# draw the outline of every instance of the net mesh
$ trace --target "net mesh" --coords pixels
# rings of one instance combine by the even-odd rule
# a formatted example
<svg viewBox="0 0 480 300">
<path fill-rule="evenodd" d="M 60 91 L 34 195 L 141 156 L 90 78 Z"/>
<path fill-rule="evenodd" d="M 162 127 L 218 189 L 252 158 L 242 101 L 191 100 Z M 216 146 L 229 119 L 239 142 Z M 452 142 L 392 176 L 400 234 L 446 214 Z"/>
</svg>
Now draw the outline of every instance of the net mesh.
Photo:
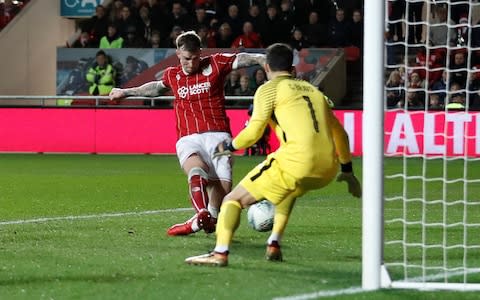
<svg viewBox="0 0 480 300">
<path fill-rule="evenodd" d="M 480 283 L 480 111 L 480 75 L 480 24 L 480 4 L 476 1 L 437 1 L 387 1 L 385 79 L 385 150 L 384 263 L 393 281 L 460 283 Z"/>
</svg>

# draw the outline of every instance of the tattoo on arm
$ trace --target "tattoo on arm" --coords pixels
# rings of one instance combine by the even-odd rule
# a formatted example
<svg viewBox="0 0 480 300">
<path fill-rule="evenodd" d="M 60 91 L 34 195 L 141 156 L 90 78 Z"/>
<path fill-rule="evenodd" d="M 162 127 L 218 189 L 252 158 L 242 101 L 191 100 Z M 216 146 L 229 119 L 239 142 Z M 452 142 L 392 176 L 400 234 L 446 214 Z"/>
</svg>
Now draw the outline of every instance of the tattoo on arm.
<svg viewBox="0 0 480 300">
<path fill-rule="evenodd" d="M 153 97 L 161 95 L 166 88 L 162 81 L 161 80 L 159 81 L 155 81 L 149 82 L 138 87 L 124 89 L 124 92 L 126 97 L 131 96 L 138 96 Z"/>
<path fill-rule="evenodd" d="M 253 53 L 238 53 L 237 56 L 237 68 L 247 67 L 250 66 L 258 64 L 259 65 L 263 67 L 265 63 L 266 59 L 265 54 Z"/>
</svg>

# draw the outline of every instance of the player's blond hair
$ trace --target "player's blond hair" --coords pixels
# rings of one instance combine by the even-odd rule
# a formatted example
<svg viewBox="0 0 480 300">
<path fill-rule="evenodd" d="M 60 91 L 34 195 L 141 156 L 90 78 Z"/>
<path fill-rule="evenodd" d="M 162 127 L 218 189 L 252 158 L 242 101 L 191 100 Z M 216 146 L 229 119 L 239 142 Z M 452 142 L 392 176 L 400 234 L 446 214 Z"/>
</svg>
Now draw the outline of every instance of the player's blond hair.
<svg viewBox="0 0 480 300">
<path fill-rule="evenodd" d="M 177 49 L 181 49 L 186 51 L 193 52 L 197 51 L 201 49 L 201 40 L 197 33 L 195 31 L 191 30 L 192 31 L 188 31 L 184 32 L 177 37 L 176 42 Z"/>
</svg>

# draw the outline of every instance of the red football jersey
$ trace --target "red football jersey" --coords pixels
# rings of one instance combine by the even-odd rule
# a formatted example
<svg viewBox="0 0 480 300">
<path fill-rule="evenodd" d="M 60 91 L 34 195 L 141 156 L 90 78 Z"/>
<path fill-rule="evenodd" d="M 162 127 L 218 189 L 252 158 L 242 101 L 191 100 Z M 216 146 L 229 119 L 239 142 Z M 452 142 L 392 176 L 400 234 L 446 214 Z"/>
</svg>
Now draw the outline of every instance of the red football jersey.
<svg viewBox="0 0 480 300">
<path fill-rule="evenodd" d="M 186 74 L 180 65 L 175 67 L 169 67 L 164 73 L 162 78 L 163 84 L 171 89 L 175 97 L 173 105 L 176 117 L 177 138 L 192 134 L 213 131 L 230 132 L 230 127 L 225 108 L 224 84 L 226 75 L 232 70 L 232 65 L 237 55 L 220 53 L 201 58 L 199 71 L 194 74 Z"/>
</svg>

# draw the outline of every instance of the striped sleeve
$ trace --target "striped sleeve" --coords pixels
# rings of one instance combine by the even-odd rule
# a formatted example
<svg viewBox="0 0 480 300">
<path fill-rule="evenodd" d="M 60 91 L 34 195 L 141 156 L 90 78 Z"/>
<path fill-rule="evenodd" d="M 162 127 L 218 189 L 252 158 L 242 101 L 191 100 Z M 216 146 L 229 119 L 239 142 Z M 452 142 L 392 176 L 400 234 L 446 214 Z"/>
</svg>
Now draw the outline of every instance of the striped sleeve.
<svg viewBox="0 0 480 300">
<path fill-rule="evenodd" d="M 251 146 L 261 138 L 268 123 L 271 118 L 276 98 L 276 85 L 270 84 L 271 82 L 259 87 L 254 97 L 253 106 L 254 107 L 252 115 L 247 125 L 235 138 L 232 142 L 233 147 L 236 149 L 244 149 Z"/>
</svg>

